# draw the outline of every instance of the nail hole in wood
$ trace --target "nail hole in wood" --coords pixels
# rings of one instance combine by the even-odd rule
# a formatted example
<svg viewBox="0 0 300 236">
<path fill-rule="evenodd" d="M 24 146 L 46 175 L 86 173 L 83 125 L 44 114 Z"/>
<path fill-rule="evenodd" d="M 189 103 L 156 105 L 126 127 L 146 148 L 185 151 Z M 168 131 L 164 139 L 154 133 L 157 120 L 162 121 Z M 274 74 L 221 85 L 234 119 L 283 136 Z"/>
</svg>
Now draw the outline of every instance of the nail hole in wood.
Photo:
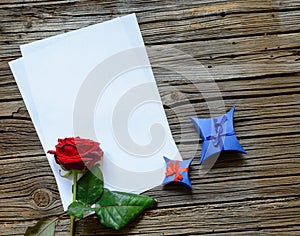
<svg viewBox="0 0 300 236">
<path fill-rule="evenodd" d="M 221 12 L 220 15 L 221 17 L 225 17 L 226 15 L 226 13 L 225 12 Z"/>
</svg>

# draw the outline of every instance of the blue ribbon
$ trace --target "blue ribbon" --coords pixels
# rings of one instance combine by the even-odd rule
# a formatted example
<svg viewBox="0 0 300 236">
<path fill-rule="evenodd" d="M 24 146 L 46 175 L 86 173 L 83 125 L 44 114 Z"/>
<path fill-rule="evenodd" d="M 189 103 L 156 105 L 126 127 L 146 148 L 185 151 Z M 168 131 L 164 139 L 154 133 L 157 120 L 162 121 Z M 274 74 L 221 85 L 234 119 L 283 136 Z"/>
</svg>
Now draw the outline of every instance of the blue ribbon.
<svg viewBox="0 0 300 236">
<path fill-rule="evenodd" d="M 224 133 L 223 125 L 227 120 L 227 119 L 226 115 L 223 115 L 220 122 L 219 123 L 217 118 L 215 118 L 213 119 L 214 123 L 215 135 L 207 136 L 204 141 L 209 140 L 211 140 L 213 144 L 216 148 L 218 145 L 221 151 L 225 150 L 224 149 L 224 146 L 222 138 L 224 136 L 230 136 L 235 135 L 235 132 L 233 131 L 226 133 Z"/>
</svg>

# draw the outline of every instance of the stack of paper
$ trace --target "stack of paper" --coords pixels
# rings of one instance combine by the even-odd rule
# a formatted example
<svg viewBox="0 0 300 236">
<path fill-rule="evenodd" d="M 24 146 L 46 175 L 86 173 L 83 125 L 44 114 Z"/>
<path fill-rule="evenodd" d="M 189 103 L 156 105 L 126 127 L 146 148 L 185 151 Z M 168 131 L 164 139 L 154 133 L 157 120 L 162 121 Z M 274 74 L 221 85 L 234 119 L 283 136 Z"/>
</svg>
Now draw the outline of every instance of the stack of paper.
<svg viewBox="0 0 300 236">
<path fill-rule="evenodd" d="M 133 14 L 94 25 L 78 30 L 21 46 L 22 57 L 9 63 L 33 122 L 45 152 L 54 149 L 58 138 L 73 137 L 78 136 L 95 140 L 101 143 L 101 147 L 104 151 L 101 167 L 104 175 L 105 186 L 112 190 L 140 193 L 161 184 L 164 178 L 165 168 L 163 155 L 173 159 L 182 160 L 172 137 L 160 98 L 135 15 Z M 52 155 L 46 154 L 56 179 L 65 210 L 72 200 L 71 192 L 72 180 L 59 175 L 60 167 L 56 164 Z"/>
</svg>

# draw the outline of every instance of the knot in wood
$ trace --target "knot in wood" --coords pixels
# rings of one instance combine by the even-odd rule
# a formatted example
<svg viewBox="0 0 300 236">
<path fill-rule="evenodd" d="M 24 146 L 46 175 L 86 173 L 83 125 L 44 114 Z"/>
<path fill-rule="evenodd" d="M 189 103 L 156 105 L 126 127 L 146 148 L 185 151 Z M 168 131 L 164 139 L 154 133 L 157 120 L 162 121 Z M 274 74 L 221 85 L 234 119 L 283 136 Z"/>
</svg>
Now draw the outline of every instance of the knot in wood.
<svg viewBox="0 0 300 236">
<path fill-rule="evenodd" d="M 37 189 L 33 194 L 33 198 L 34 202 L 38 207 L 43 208 L 47 207 L 51 202 L 52 196 L 51 198 L 51 194 L 48 190 L 44 189 Z"/>
<path fill-rule="evenodd" d="M 185 100 L 186 100 L 186 98 L 185 94 L 180 91 L 173 91 L 171 94 L 171 100 L 172 98 L 174 102 Z"/>
</svg>

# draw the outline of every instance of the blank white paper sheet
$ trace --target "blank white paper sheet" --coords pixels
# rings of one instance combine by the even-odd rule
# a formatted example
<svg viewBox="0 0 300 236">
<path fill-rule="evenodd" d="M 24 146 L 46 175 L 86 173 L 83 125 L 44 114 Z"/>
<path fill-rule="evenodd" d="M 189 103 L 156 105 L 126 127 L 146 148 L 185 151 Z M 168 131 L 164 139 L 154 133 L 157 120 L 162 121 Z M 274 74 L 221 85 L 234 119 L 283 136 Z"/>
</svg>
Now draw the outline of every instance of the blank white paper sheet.
<svg viewBox="0 0 300 236">
<path fill-rule="evenodd" d="M 113 190 L 140 193 L 162 184 L 165 173 L 165 164 L 163 156 L 178 160 L 182 159 L 172 137 L 139 28 L 135 13 L 67 33 L 41 40 L 21 46 L 22 57 L 9 63 L 10 66 L 45 152 L 55 149 L 58 138 L 75 137 L 87 138 L 100 142 L 104 153 L 101 163 L 101 167 L 104 177 L 105 187 Z M 53 155 L 46 154 L 56 179 L 64 208 L 65 210 L 72 201 L 72 179 L 60 177 L 60 168 L 55 162 Z"/>
</svg>

